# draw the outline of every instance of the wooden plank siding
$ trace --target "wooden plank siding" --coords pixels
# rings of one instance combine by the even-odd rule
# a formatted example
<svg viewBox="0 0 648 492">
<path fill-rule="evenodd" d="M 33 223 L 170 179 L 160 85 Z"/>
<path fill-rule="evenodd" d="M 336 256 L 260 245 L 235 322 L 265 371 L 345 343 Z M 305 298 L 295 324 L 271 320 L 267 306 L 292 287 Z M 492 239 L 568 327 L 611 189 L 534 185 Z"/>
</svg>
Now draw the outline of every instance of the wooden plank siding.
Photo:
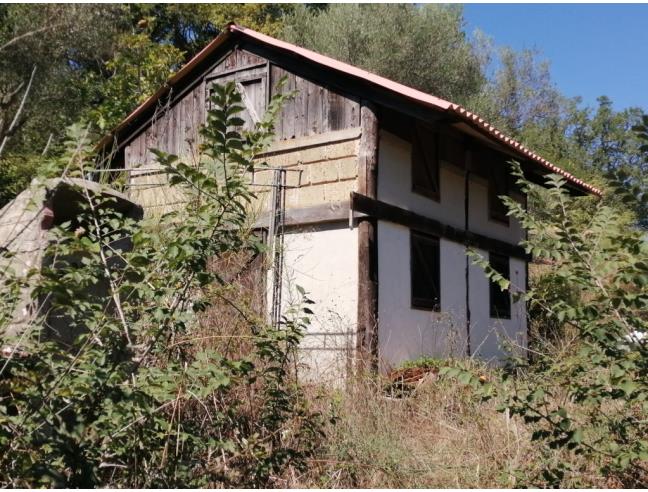
<svg viewBox="0 0 648 492">
<path fill-rule="evenodd" d="M 277 124 L 277 135 L 280 140 L 296 138 L 351 128 L 358 128 L 360 124 L 360 107 L 357 101 L 339 94 L 331 90 L 307 80 L 272 63 L 270 71 L 270 79 L 271 95 L 275 95 L 277 91 L 277 85 L 282 78 L 286 76 L 286 82 L 281 90 L 285 93 L 296 90 L 297 94 L 294 100 L 287 102 L 281 117 Z"/>
<path fill-rule="evenodd" d="M 276 123 L 276 139 L 291 144 L 276 147 L 261 158 L 271 166 L 284 166 L 303 171 L 300 189 L 290 189 L 287 194 L 287 208 L 306 208 L 332 201 L 348 200 L 349 193 L 356 190 L 357 159 L 360 117 L 360 107 L 358 102 L 299 76 L 261 57 L 236 47 L 220 58 L 220 62 L 210 68 L 190 87 L 182 94 L 172 95 L 165 104 L 159 104 L 152 119 L 124 148 L 125 168 L 156 167 L 155 157 L 149 149 L 156 148 L 179 156 L 187 162 L 196 162 L 200 126 L 205 123 L 210 88 L 213 84 L 234 81 L 242 85 L 248 102 L 259 117 L 263 116 L 268 100 L 278 91 L 297 91 L 296 97 L 286 103 Z M 182 193 L 166 186 L 167 178 L 164 174 L 135 172 L 131 174 L 129 197 L 143 205 L 147 215 L 162 213 L 184 203 Z M 253 206 L 255 213 L 262 214 L 267 208 L 268 187 L 255 186 L 259 196 Z M 242 116 L 245 121 L 245 128 L 250 128 L 255 123 L 247 110 Z M 269 181 L 271 172 L 255 175 L 255 182 Z M 288 80 L 280 90 L 276 85 L 284 77 Z M 292 184 L 297 174 L 291 173 L 289 180 Z"/>
</svg>

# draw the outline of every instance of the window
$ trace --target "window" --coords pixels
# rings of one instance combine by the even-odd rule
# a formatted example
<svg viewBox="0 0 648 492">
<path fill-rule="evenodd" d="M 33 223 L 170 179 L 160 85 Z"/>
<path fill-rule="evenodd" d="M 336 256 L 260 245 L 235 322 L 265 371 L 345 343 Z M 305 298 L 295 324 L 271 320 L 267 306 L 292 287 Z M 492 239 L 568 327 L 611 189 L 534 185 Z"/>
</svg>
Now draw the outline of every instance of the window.
<svg viewBox="0 0 648 492">
<path fill-rule="evenodd" d="M 437 201 L 439 200 L 439 169 L 438 146 L 438 134 L 428 131 L 416 124 L 412 144 L 412 190 L 417 193 Z"/>
<path fill-rule="evenodd" d="M 508 168 L 502 159 L 493 158 L 491 161 L 489 183 L 489 218 L 507 225 L 509 224 L 509 218 L 507 215 L 508 209 L 501 199 L 500 196 L 509 194 L 509 177 Z"/>
<path fill-rule="evenodd" d="M 212 84 L 224 85 L 229 82 L 233 82 L 237 84 L 237 91 L 241 94 L 242 98 L 241 104 L 245 109 L 236 116 L 244 120 L 244 125 L 237 130 L 243 129 L 248 130 L 254 128 L 255 123 L 263 117 L 266 109 L 266 87 L 267 71 L 265 67 L 260 68 L 242 69 L 235 72 L 210 78 L 208 82 L 209 97 L 213 90 Z M 208 107 L 211 108 L 211 102 L 208 100 Z"/>
<path fill-rule="evenodd" d="M 511 300 L 509 290 L 502 291 L 497 283 L 490 281 L 490 318 L 511 319 Z M 489 262 L 492 268 L 506 279 L 510 281 L 510 275 L 509 256 L 491 252 L 489 255 Z"/>
<path fill-rule="evenodd" d="M 440 308 L 440 258 L 439 239 L 419 232 L 411 231 L 410 236 L 410 259 L 411 281 L 411 304 L 412 308 L 432 310 L 438 311 Z"/>
</svg>

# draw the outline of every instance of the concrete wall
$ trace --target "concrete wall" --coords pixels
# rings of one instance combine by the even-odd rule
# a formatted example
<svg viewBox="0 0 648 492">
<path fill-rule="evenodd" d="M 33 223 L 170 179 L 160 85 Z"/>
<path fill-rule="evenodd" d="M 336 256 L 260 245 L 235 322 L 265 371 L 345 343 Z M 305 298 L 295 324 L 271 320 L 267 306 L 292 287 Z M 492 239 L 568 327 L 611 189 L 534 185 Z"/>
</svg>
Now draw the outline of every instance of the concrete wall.
<svg viewBox="0 0 648 492">
<path fill-rule="evenodd" d="M 523 343 L 526 339 L 526 318 L 523 303 L 512 304 L 512 320 L 491 319 L 489 312 L 489 283 L 480 267 L 470 265 L 469 270 L 469 297 L 466 293 L 466 258 L 464 245 L 441 238 L 440 242 L 441 288 L 441 311 L 435 312 L 411 308 L 409 228 L 382 221 L 378 224 L 379 315 L 379 353 L 383 369 L 397 366 L 406 360 L 426 355 L 441 357 L 466 354 L 467 330 L 466 317 L 468 296 L 471 312 L 470 351 L 484 358 L 491 359 L 505 354 L 500 343 L 505 337 Z M 462 229 L 465 225 L 465 175 L 463 169 L 442 161 L 440 165 L 440 198 L 438 202 L 412 192 L 411 173 L 411 143 L 382 130 L 380 137 L 378 173 L 378 199 Z M 516 245 L 522 237 L 523 231 L 513 218 L 509 226 L 492 221 L 488 218 L 488 183 L 480 177 L 472 177 L 469 183 L 469 230 Z M 526 282 L 524 261 L 511 258 L 510 269 L 512 283 L 523 290 Z"/>
<path fill-rule="evenodd" d="M 302 343 L 300 360 L 302 377 L 335 380 L 345 375 L 355 353 L 355 333 L 357 320 L 358 270 L 358 249 L 357 229 L 350 230 L 347 223 L 339 223 L 291 230 L 285 235 L 282 304 L 283 313 L 301 299 L 295 286 L 300 285 L 315 303 L 311 308 L 315 314 L 311 316 L 311 324 Z M 269 301 L 271 301 L 271 292 L 267 292 Z"/>
</svg>

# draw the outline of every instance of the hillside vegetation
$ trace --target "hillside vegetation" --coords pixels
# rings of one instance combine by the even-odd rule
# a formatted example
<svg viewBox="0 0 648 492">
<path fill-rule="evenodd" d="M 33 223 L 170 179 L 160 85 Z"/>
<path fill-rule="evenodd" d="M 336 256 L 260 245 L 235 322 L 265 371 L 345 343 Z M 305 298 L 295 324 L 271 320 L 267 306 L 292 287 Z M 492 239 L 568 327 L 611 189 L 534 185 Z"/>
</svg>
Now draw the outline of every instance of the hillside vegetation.
<svg viewBox="0 0 648 492">
<path fill-rule="evenodd" d="M 263 121 L 251 132 L 226 131 L 240 126 L 241 98 L 232 83 L 214 90 L 197 167 L 163 151 L 155 154 L 174 185 L 187 197 L 187 206 L 141 222 L 127 218 L 81 186 L 84 206 L 76 222 L 55 225 L 46 267 L 21 276 L 10 269 L 11 250 L 1 250 L 0 326 L 5 350 L 0 361 L 0 485 L 7 487 L 474 487 L 636 487 L 648 484 L 648 246 L 639 224 L 644 223 L 648 119 L 637 110 L 615 112 L 604 98 L 596 111 L 582 109 L 557 93 L 532 55 L 503 51 L 504 71 L 491 80 L 484 76 L 483 53 L 462 34 L 460 9 L 437 6 L 336 6 L 313 8 L 256 5 L 232 11 L 256 27 L 316 47 L 331 39 L 328 28 L 356 23 L 360 46 L 385 43 L 384 18 L 415 27 L 399 48 L 403 53 L 429 40 L 455 48 L 446 81 L 426 76 L 406 82 L 484 109 L 505 128 L 580 175 L 592 177 L 608 191 L 602 199 L 569 196 L 559 175 L 548 176 L 547 188 L 527 182 L 515 162 L 510 168 L 529 197 L 529 209 L 504 198 L 509 210 L 530 233 L 524 247 L 546 266 L 535 270 L 529 292 L 523 294 L 530 307 L 533 341 L 527 356 L 493 369 L 473 360 L 419 360 L 389 379 L 359 373 L 338 389 L 299 382 L 296 351 L 311 314 L 308 292 L 285 314 L 279 327 L 269 327 L 258 313 L 246 277 L 250 263 L 265 247 L 249 229 L 246 204 L 253 198 L 245 176 L 254 159 L 273 139 L 274 120 L 288 94 L 274 98 Z M 2 196 L 6 201 L 28 185 L 41 188 L 48 177 L 82 177 L 94 164 L 93 145 L 99 135 L 132 108 L 218 29 L 229 6 L 20 6 L 0 5 L 2 83 L 12 91 L 1 107 L 3 120 L 18 123 L 0 127 Z M 3 334 L 26 287 L 48 308 L 36 311 L 28 327 L 11 340 Z M 53 316 L 80 333 L 64 347 L 46 324 Z M 500 287 L 520 295 L 478 255 L 470 255 Z M 358 63 L 387 74 L 388 62 L 367 51 Z M 345 58 L 345 47 L 322 44 L 320 49 Z M 538 94 L 538 106 L 516 104 L 529 93 Z M 132 248 L 124 251 L 114 245 L 125 236 L 132 238 Z M 108 296 L 87 287 L 105 286 Z M 81 118 L 90 123 L 62 127 Z M 43 117 L 46 107 L 56 118 Z"/>
</svg>

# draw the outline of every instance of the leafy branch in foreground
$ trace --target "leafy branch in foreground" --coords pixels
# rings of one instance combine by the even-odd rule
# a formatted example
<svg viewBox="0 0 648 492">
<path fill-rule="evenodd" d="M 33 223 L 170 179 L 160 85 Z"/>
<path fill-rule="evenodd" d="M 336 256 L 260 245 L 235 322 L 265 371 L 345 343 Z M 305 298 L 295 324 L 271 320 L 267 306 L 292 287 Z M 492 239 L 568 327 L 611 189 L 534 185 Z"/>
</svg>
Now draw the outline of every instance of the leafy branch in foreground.
<svg viewBox="0 0 648 492">
<path fill-rule="evenodd" d="M 648 245 L 642 232 L 619 223 L 617 211 L 602 200 L 569 196 L 561 176 L 552 175 L 547 178 L 548 189 L 526 181 L 518 164 L 514 163 L 513 172 L 530 202 L 540 205 L 531 212 L 512 199 L 503 196 L 511 216 L 516 218 L 529 233 L 523 244 L 536 261 L 551 264 L 541 283 L 558 286 L 566 295 L 556 295 L 545 288 L 535 287 L 523 295 L 532 310 L 540 312 L 571 334 L 557 352 L 539 346 L 531 359 L 514 359 L 499 390 L 503 409 L 522 417 L 533 429 L 532 439 L 541 445 L 546 459 L 539 467 L 539 476 L 529 478 L 533 484 L 558 485 L 568 476 L 577 481 L 580 471 L 576 456 L 581 455 L 596 466 L 600 473 L 627 486 L 645 484 L 648 477 L 648 330 Z M 473 256 L 489 277 L 504 289 L 510 288 L 483 259 Z"/>
<path fill-rule="evenodd" d="M 74 220 L 56 226 L 45 267 L 29 272 L 35 299 L 47 300 L 22 337 L 21 350 L 2 360 L 0 378 L 0 483 L 4 486 L 95 486 L 126 487 L 270 486 L 289 469 L 300 469 L 318 442 L 318 418 L 306 405 L 290 368 L 296 346 L 309 319 L 298 308 L 286 314 L 279 329 L 269 328 L 243 300 L 236 299 L 237 321 L 245 331 L 230 334 L 247 341 L 243 355 L 230 355 L 222 344 L 204 342 L 202 316 L 221 290 L 232 287 L 224 272 L 208 268 L 211 262 L 238 254 L 256 254 L 262 247 L 247 228 L 249 204 L 255 195 L 245 185 L 256 154 L 271 140 L 273 117 L 285 96 L 276 96 L 271 105 L 271 114 L 252 131 L 240 132 L 241 97 L 232 83 L 214 88 L 197 166 L 186 164 L 180 157 L 156 151 L 159 163 L 169 172 L 171 186 L 182 188 L 187 204 L 158 218 L 139 222 L 126 217 L 109 204 L 111 200 L 81 187 L 82 207 Z M 83 138 L 71 145 L 66 175 L 85 174 L 85 167 L 92 167 Z M 18 295 L 17 278 L 5 278 L 2 292 Z M 218 333 L 218 325 L 207 328 Z"/>
</svg>

